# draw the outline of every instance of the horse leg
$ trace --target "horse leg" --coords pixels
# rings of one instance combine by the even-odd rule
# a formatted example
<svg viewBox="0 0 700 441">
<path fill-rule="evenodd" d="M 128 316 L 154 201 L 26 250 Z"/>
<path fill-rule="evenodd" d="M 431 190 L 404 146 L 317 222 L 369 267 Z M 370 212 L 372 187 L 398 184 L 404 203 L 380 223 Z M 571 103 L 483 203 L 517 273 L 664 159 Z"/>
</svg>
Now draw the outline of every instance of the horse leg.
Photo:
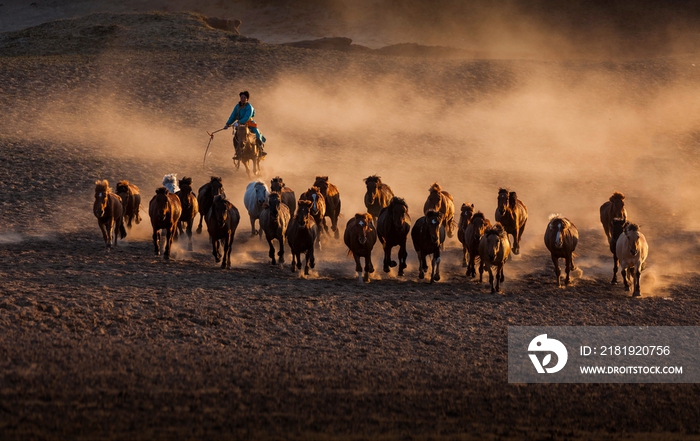
<svg viewBox="0 0 700 441">
<path fill-rule="evenodd" d="M 485 265 L 488 271 L 489 277 L 489 282 L 491 286 L 491 293 L 495 293 L 496 291 L 494 287 L 494 275 L 492 271 L 492 267 L 491 267 L 490 263 Z"/>
<path fill-rule="evenodd" d="M 517 252 L 514 251 L 514 254 L 519 254 L 520 248 L 520 241 L 521 243 L 523 232 L 524 234 L 525 223 L 523 223 L 518 230 L 517 238 L 516 243 L 517 248 Z"/>
<path fill-rule="evenodd" d="M 617 284 L 618 282 L 617 278 L 618 266 L 618 259 L 615 252 L 614 254 L 613 252 L 614 269 L 613 267 L 613 276 L 611 282 L 611 284 Z"/>
<path fill-rule="evenodd" d="M 440 269 L 439 271 L 440 263 L 441 259 L 439 250 L 437 252 L 433 254 L 431 269 L 431 284 L 435 281 L 440 281 L 441 277 L 440 276 Z"/>
<path fill-rule="evenodd" d="M 365 258 L 365 272 L 366 280 L 369 281 L 369 274 L 374 273 L 375 269 L 372 262 L 371 255 L 371 250 Z"/>
<path fill-rule="evenodd" d="M 353 252 L 352 251 L 354 261 L 356 265 L 355 269 L 358 276 L 358 282 L 362 283 L 363 275 L 363 271 L 360 259 L 360 257 L 357 253 Z"/>
<path fill-rule="evenodd" d="M 213 251 L 212 253 L 215 258 L 215 263 L 219 263 L 221 259 L 220 254 L 219 239 L 215 239 L 211 238 L 212 242 Z"/>
<path fill-rule="evenodd" d="M 496 266 L 496 283 L 495 290 L 496 292 L 500 292 L 500 284 L 504 279 L 503 271 L 504 265 L 503 261 L 500 264 Z"/>
<path fill-rule="evenodd" d="M 161 237 L 160 229 L 154 228 L 154 230 L 153 237 L 152 235 L 155 251 L 155 255 L 158 256 L 160 255 L 160 235 Z"/>
<path fill-rule="evenodd" d="M 334 216 L 331 217 L 332 224 L 331 228 L 334 233 L 334 237 L 335 239 L 339 239 L 339 230 L 337 224 L 338 217 L 339 213 L 334 213 Z"/>
<path fill-rule="evenodd" d="M 193 219 L 191 219 L 187 224 L 186 233 L 188 237 L 188 251 L 193 251 L 192 238 L 192 229 Z"/>
<path fill-rule="evenodd" d="M 629 269 L 627 268 L 622 268 L 621 271 L 621 275 L 624 283 L 625 291 L 630 291 L 629 280 L 628 282 Z"/>
<path fill-rule="evenodd" d="M 484 261 L 480 259 L 479 272 L 479 283 L 483 283 Z"/>
<path fill-rule="evenodd" d="M 315 256 L 313 248 L 310 248 L 308 253 L 309 253 L 310 256 L 309 261 L 310 268 L 315 268 Z"/>
<path fill-rule="evenodd" d="M 571 283 L 570 274 L 570 273 L 573 269 L 573 259 L 571 254 L 569 253 L 566 258 L 566 272 L 565 285 L 569 285 Z"/>
<path fill-rule="evenodd" d="M 266 238 L 269 246 L 269 251 L 268 255 L 271 260 L 271 265 L 276 265 L 275 253 L 275 249 L 272 240 L 273 239 L 266 234 Z"/>
<path fill-rule="evenodd" d="M 463 245 L 463 258 L 462 267 L 468 267 L 468 251 L 466 245 Z"/>
<path fill-rule="evenodd" d="M 641 274 L 641 264 L 637 263 L 634 268 L 635 270 L 633 275 L 634 279 L 634 286 L 633 297 L 641 296 L 640 278 Z"/>
<path fill-rule="evenodd" d="M 406 240 L 404 239 L 399 245 L 399 250 L 398 254 L 399 262 L 399 270 L 398 274 L 399 276 L 403 276 L 404 274 L 404 270 L 407 266 L 407 262 L 406 264 L 408 254 L 406 248 Z"/>
<path fill-rule="evenodd" d="M 101 232 L 103 236 L 103 240 L 105 243 L 105 245 L 108 249 L 110 244 L 110 243 L 108 240 L 107 232 L 106 227 L 104 223 L 98 220 L 98 225 L 100 228 Z"/>
<path fill-rule="evenodd" d="M 417 253 L 418 254 L 419 264 L 419 279 L 423 279 L 424 277 L 424 260 L 425 258 L 419 250 Z"/>
<path fill-rule="evenodd" d="M 225 240 L 224 245 L 224 252 L 223 256 L 222 269 L 227 268 L 225 269 L 230 269 L 231 265 L 231 261 L 230 256 L 232 250 L 233 240 L 233 235 L 231 231 L 229 231 L 228 236 Z"/>
<path fill-rule="evenodd" d="M 558 262 L 559 259 L 553 253 L 551 256 L 552 261 L 554 265 L 554 269 L 555 275 L 557 279 L 557 283 L 558 287 L 561 287 L 560 277 L 561 271 Z M 567 264 L 567 269 L 568 267 L 568 262 Z"/>
<path fill-rule="evenodd" d="M 285 255 L 284 246 L 284 237 L 282 236 L 281 235 L 278 239 L 280 246 L 280 250 L 278 253 L 278 260 L 280 264 L 284 263 L 284 253 Z"/>
<path fill-rule="evenodd" d="M 387 273 L 390 271 L 391 261 L 391 247 L 387 244 L 389 243 L 384 243 L 383 246 L 384 250 L 383 269 L 384 272 Z M 395 263 L 394 261 L 394 265 L 395 267 Z"/>
<path fill-rule="evenodd" d="M 115 222 L 113 218 L 108 220 L 105 224 L 106 234 L 106 243 L 108 248 L 112 247 L 113 234 L 116 235 L 114 231 L 114 226 Z"/>
<path fill-rule="evenodd" d="M 291 272 L 294 273 L 296 269 L 296 259 L 297 255 L 295 254 L 293 250 L 292 251 Z"/>
<path fill-rule="evenodd" d="M 200 212 L 200 217 L 198 226 L 196 230 L 197 234 L 201 234 L 202 230 L 202 224 L 204 216 L 203 212 Z"/>
<path fill-rule="evenodd" d="M 257 234 L 257 229 L 256 231 L 255 225 L 256 217 L 252 216 L 254 215 L 249 215 L 251 224 L 251 235 L 254 236 Z"/>
<path fill-rule="evenodd" d="M 305 258 L 304 275 L 307 276 L 309 275 L 310 259 L 310 255 L 311 251 L 309 250 L 307 250 L 305 254 Z"/>
<path fill-rule="evenodd" d="M 170 251 L 172 243 L 175 233 L 177 229 L 177 226 L 169 228 L 166 231 L 166 242 L 164 254 L 164 259 L 169 261 L 170 257 Z"/>
</svg>

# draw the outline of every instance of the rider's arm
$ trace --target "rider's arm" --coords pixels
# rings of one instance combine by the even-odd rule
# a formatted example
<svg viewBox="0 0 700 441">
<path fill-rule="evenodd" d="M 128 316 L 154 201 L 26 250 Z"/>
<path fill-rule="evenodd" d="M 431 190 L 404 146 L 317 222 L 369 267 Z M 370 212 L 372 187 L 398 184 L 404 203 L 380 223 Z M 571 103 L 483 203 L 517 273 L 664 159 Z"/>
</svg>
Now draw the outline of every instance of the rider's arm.
<svg viewBox="0 0 700 441">
<path fill-rule="evenodd" d="M 231 126 L 236 119 L 238 114 L 239 106 L 239 104 L 236 104 L 229 118 L 226 123 L 226 127 Z"/>
</svg>

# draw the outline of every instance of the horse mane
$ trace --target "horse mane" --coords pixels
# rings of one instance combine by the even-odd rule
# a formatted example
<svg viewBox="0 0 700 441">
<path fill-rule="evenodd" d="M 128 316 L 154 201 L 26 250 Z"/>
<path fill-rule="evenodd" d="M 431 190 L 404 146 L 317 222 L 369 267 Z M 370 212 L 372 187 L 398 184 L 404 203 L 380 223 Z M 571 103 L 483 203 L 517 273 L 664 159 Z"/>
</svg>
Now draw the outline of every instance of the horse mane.
<svg viewBox="0 0 700 441">
<path fill-rule="evenodd" d="M 503 193 L 508 194 L 509 192 L 510 191 L 506 188 L 500 187 L 502 188 L 499 188 L 498 194 L 500 195 L 501 194 L 505 194 Z"/>
<path fill-rule="evenodd" d="M 433 183 L 429 189 L 429 193 L 430 191 L 432 193 L 433 191 L 438 192 L 438 193 L 442 191 L 441 186 L 436 182 L 434 183 Z"/>
<path fill-rule="evenodd" d="M 365 183 L 370 182 L 374 182 L 378 184 L 381 184 L 381 177 L 377 175 L 373 175 L 368 177 L 363 180 Z"/>
<path fill-rule="evenodd" d="M 555 219 L 556 218 L 562 219 L 562 218 L 561 214 L 560 214 L 556 213 L 558 214 L 550 214 L 548 221 L 551 221 Z"/>
<path fill-rule="evenodd" d="M 403 198 L 394 196 L 391 200 L 389 204 L 390 207 L 398 205 L 402 205 L 403 206 L 408 210 L 408 206 L 404 199 Z"/>
<path fill-rule="evenodd" d="M 429 209 L 425 214 L 426 219 L 429 218 L 433 218 L 437 217 L 438 218 L 443 218 L 444 216 L 442 212 L 436 211 L 432 209 Z"/>
<path fill-rule="evenodd" d="M 507 234 L 505 230 L 502 225 L 498 222 L 493 225 L 487 228 L 484 234 L 488 236 L 491 235 L 497 235 L 502 238 L 507 238 Z"/>
<path fill-rule="evenodd" d="M 515 191 L 511 191 L 510 193 L 509 191 L 509 205 L 511 208 L 515 208 L 517 204 L 517 194 Z"/>
<path fill-rule="evenodd" d="M 480 211 L 478 211 L 472 215 L 472 223 L 475 219 L 480 218 L 482 221 L 485 220 L 484 214 Z"/>
<path fill-rule="evenodd" d="M 316 176 L 316 182 L 320 181 L 318 180 L 325 181 L 327 182 L 329 178 L 327 177 L 329 176 Z"/>
<path fill-rule="evenodd" d="M 112 191 L 107 180 L 105 179 L 106 180 L 101 180 L 95 181 L 95 187 L 96 185 L 95 191 L 98 191 L 107 194 L 112 192 Z"/>
<path fill-rule="evenodd" d="M 640 227 L 639 226 L 639 225 L 634 223 L 630 223 L 625 226 L 625 231 L 628 232 L 638 232 Z"/>
<path fill-rule="evenodd" d="M 612 202 L 616 199 L 623 200 L 625 199 L 625 195 L 619 192 L 614 192 L 612 196 L 608 199 Z"/>
<path fill-rule="evenodd" d="M 281 189 L 283 187 L 285 187 L 285 183 L 284 183 L 282 178 L 278 176 L 275 176 L 271 181 L 271 185 L 273 181 L 274 182 L 276 182 L 280 185 Z"/>
<path fill-rule="evenodd" d="M 177 183 L 177 174 L 175 173 L 171 173 L 173 174 L 168 174 L 163 177 L 163 181 L 162 182 L 163 186 L 167 188 L 170 193 L 176 193 L 181 190 L 180 189 Z"/>
<path fill-rule="evenodd" d="M 179 181 L 179 185 L 182 187 L 183 186 L 187 186 L 191 187 L 192 182 L 192 178 L 190 177 L 184 177 Z"/>
<path fill-rule="evenodd" d="M 161 194 L 166 195 L 170 192 L 169 191 L 166 187 L 158 187 L 155 192 L 157 194 Z"/>
</svg>

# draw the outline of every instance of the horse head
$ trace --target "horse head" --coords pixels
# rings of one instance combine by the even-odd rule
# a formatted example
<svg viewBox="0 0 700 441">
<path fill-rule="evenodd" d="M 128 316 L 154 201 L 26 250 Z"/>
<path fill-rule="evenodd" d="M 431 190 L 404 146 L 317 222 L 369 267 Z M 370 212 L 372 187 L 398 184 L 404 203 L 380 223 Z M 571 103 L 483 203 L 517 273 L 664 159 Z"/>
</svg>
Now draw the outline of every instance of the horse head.
<svg viewBox="0 0 700 441">
<path fill-rule="evenodd" d="M 485 233 L 486 244 L 486 248 L 489 260 L 493 262 L 500 253 L 501 255 L 502 242 L 508 240 L 506 231 L 500 223 L 497 223 L 486 229 Z"/>
<path fill-rule="evenodd" d="M 238 142 L 240 146 L 244 146 L 248 136 L 249 130 L 246 124 L 239 124 L 236 128 L 235 135 Z"/>
<path fill-rule="evenodd" d="M 314 182 L 313 186 L 316 187 L 320 190 L 321 194 L 327 194 L 329 185 L 329 180 L 328 176 L 316 176 L 315 182 Z"/>
<path fill-rule="evenodd" d="M 223 188 L 222 179 L 221 177 L 214 176 L 210 176 L 210 186 L 213 197 L 214 196 L 222 194 L 224 192 Z"/>
<path fill-rule="evenodd" d="M 319 213 L 318 201 L 322 198 L 321 191 L 317 186 L 313 186 L 308 189 L 307 194 L 307 198 L 308 196 L 311 200 L 310 213 L 314 215 Z"/>
<path fill-rule="evenodd" d="M 182 193 L 188 194 L 193 191 L 192 190 L 192 178 L 190 177 L 183 177 L 182 179 L 178 181 L 178 184 Z"/>
<path fill-rule="evenodd" d="M 489 226 L 482 212 L 478 211 L 478 212 L 474 213 L 471 220 L 470 224 L 474 226 L 474 230 L 475 234 L 479 240 L 480 240 L 484 233 L 487 227 Z"/>
<path fill-rule="evenodd" d="M 497 201 L 498 211 L 501 215 L 505 214 L 509 201 L 509 194 L 508 190 L 504 188 L 500 188 L 498 194 Z"/>
<path fill-rule="evenodd" d="M 474 209 L 474 204 L 464 203 L 463 203 L 460 210 L 462 215 L 465 219 L 469 220 L 473 217 Z"/>
<path fill-rule="evenodd" d="M 295 214 L 295 220 L 299 226 L 308 226 L 309 223 L 313 221 L 311 214 L 312 201 L 304 200 L 300 199 L 297 203 L 297 210 Z"/>
<path fill-rule="evenodd" d="M 364 180 L 367 190 L 366 198 L 370 199 L 368 200 L 369 204 L 371 205 L 375 203 L 375 201 L 379 195 L 378 187 L 381 185 L 381 179 L 378 175 L 374 175 L 366 178 Z"/>
<path fill-rule="evenodd" d="M 95 181 L 95 200 L 93 208 L 94 213 L 97 218 L 101 218 L 104 217 L 107 208 L 108 202 L 108 194 L 112 192 L 106 179 L 101 181 Z"/>
<path fill-rule="evenodd" d="M 555 234 L 554 244 L 557 249 L 561 249 L 563 247 L 564 241 L 563 239 L 565 230 L 569 227 L 569 222 L 565 219 L 556 215 L 552 216 L 548 225 L 548 230 L 551 234 Z"/>
<path fill-rule="evenodd" d="M 281 193 L 283 187 L 285 187 L 285 183 L 284 183 L 282 178 L 278 176 L 271 180 L 271 184 L 270 189 L 273 192 L 279 192 Z"/>
<path fill-rule="evenodd" d="M 408 214 L 408 207 L 404 199 L 397 197 L 393 197 L 390 202 L 388 208 L 391 219 L 395 226 L 397 230 L 400 230 L 404 224 L 410 222 L 410 218 Z"/>
<path fill-rule="evenodd" d="M 624 207 L 624 201 L 625 197 L 622 193 L 614 192 L 612 196 L 608 199 L 611 203 L 610 210 L 610 219 L 621 218 L 626 218 L 626 213 Z"/>
<path fill-rule="evenodd" d="M 130 193 L 129 189 L 130 183 L 126 180 L 122 180 L 117 183 L 116 187 L 116 191 L 118 195 L 124 194 L 128 195 Z"/>
<path fill-rule="evenodd" d="M 270 215 L 272 219 L 276 219 L 278 215 L 278 210 L 281 202 L 280 200 L 281 196 L 279 192 L 274 191 L 269 193 L 267 203 L 270 211 Z"/>
<path fill-rule="evenodd" d="M 426 225 L 428 230 L 431 242 L 437 245 L 440 245 L 441 239 L 440 228 L 442 224 L 444 219 L 444 215 L 437 211 L 431 209 L 426 213 L 425 217 L 426 221 Z"/>
<path fill-rule="evenodd" d="M 221 195 L 216 195 L 213 202 L 212 209 L 212 214 L 215 221 L 218 226 L 222 228 L 224 227 L 226 223 L 228 218 L 229 204 L 225 197 Z"/>
<path fill-rule="evenodd" d="M 367 237 L 369 233 L 373 228 L 372 217 L 369 213 L 357 213 L 354 218 L 355 222 L 352 228 L 352 232 L 351 233 L 353 237 L 357 238 L 359 244 L 364 246 L 367 242 L 368 238 Z"/>
<path fill-rule="evenodd" d="M 164 222 L 170 214 L 171 210 L 170 203 L 168 196 L 169 192 L 166 187 L 161 187 L 156 189 L 155 204 L 155 219 Z"/>
<path fill-rule="evenodd" d="M 429 195 L 426 204 L 429 210 L 431 209 L 435 211 L 441 211 L 443 196 L 441 187 L 438 183 L 434 183 L 429 189 Z"/>
<path fill-rule="evenodd" d="M 640 245 L 640 240 L 639 225 L 632 223 L 628 223 L 624 229 L 624 233 L 627 238 L 628 243 L 630 248 L 629 249 L 630 255 L 635 256 L 635 257 L 639 254 L 641 246 Z"/>
</svg>

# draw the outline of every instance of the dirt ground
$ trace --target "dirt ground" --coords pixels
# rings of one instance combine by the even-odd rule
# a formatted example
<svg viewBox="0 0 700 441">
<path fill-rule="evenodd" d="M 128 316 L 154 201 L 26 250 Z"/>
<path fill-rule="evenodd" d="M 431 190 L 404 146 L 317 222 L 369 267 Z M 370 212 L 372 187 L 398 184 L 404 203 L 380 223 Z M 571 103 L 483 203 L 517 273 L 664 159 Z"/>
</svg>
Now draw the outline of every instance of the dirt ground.
<svg viewBox="0 0 700 441">
<path fill-rule="evenodd" d="M 515 72 L 568 72 L 564 83 L 588 70 L 613 71 L 621 80 L 640 83 L 628 99 L 636 103 L 648 98 L 634 93 L 666 81 L 667 76 L 696 78 L 670 62 L 618 65 L 532 66 L 530 62 L 447 61 L 436 78 L 432 61 L 311 51 L 232 39 L 217 31 L 197 28 L 197 19 L 165 14 L 116 24 L 123 37 L 104 37 L 114 16 L 2 36 L 0 52 L 0 189 L 0 439 L 573 439 L 700 439 L 700 386 L 693 384 L 508 384 L 507 379 L 507 326 L 694 326 L 699 323 L 697 234 L 692 225 L 668 235 L 667 221 L 644 205 L 644 190 L 627 182 L 629 210 L 643 220 L 652 248 L 641 299 L 631 299 L 621 286 L 609 284 L 612 263 L 600 224 L 596 224 L 597 208 L 615 188 L 582 178 L 574 188 L 556 188 L 562 177 L 554 173 L 544 185 L 527 173 L 504 180 L 497 167 L 475 161 L 466 174 L 460 158 L 447 155 L 433 163 L 434 171 L 420 175 L 424 150 L 407 146 L 416 136 L 368 131 L 361 140 L 340 129 L 299 127 L 291 110 L 288 121 L 267 117 L 266 135 L 289 142 L 269 142 L 262 180 L 281 174 L 298 195 L 320 173 L 338 183 L 344 206 L 341 225 L 362 208 L 363 178 L 377 172 L 390 177 L 395 193 L 406 195 L 414 221 L 433 179 L 448 183 L 460 204 L 468 188 L 480 208 L 492 218 L 499 181 L 515 184 L 533 214 L 524 237 L 522 253 L 507 264 L 503 294 L 490 294 L 488 286 L 465 278 L 457 238 L 449 239 L 442 261 L 443 280 L 432 285 L 417 278 L 417 258 L 411 246 L 406 277 L 381 272 L 380 247 L 374 250 L 375 273 L 370 283 L 359 283 L 342 241 L 329 240 L 319 254 L 317 267 L 307 279 L 268 262 L 267 246 L 251 235 L 241 197 L 249 178 L 231 166 L 229 135 L 216 135 L 205 167 L 201 165 L 210 129 L 223 125 L 239 87 L 255 90 L 270 116 L 277 85 L 287 76 L 305 74 L 328 97 L 338 74 L 357 73 L 366 87 L 382 75 L 401 69 L 411 81 L 454 103 L 471 103 L 521 84 Z M 147 212 L 116 249 L 106 250 L 91 209 L 95 179 L 128 179 L 139 186 L 147 202 L 165 173 L 193 176 L 195 188 L 217 174 L 244 217 L 236 233 L 231 270 L 221 270 L 214 261 L 206 233 L 194 236 L 193 253 L 177 242 L 170 262 L 154 255 Z M 583 271 L 567 289 L 558 289 L 542 239 L 545 199 L 580 190 L 583 185 L 591 192 L 580 201 L 596 200 L 582 217 L 578 264 Z M 383 164 L 364 165 L 363 158 L 389 144 L 403 153 Z M 678 148 L 693 168 L 695 144 L 689 141 Z M 307 90 L 295 82 L 286 101 Z M 439 149 L 446 138 L 436 137 L 426 144 Z M 666 261 L 673 252 L 685 253 L 682 260 Z M 149 31 L 146 41 L 133 37 Z M 648 167 L 644 157 L 635 167 Z M 471 188 L 458 183 L 478 181 Z"/>
</svg>

